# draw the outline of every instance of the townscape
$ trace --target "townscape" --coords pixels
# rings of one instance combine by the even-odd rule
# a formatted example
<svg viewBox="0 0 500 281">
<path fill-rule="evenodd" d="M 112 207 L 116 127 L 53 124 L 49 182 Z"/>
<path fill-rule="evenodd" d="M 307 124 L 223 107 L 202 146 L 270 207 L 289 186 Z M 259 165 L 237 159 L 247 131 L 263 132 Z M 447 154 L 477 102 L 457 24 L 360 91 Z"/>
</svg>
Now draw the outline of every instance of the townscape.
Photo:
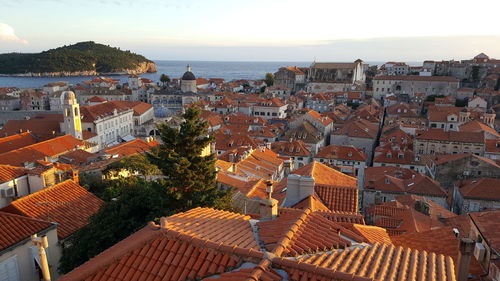
<svg viewBox="0 0 500 281">
<path fill-rule="evenodd" d="M 188 64 L 182 77 L 169 77 L 166 72 L 158 82 L 132 74 L 125 83 L 105 76 L 93 76 L 74 85 L 63 80 L 36 88 L 22 88 L 0 85 L 0 172 L 0 280 L 348 280 L 352 281 L 371 280 L 500 280 L 500 60 L 481 53 L 468 60 L 424 61 L 420 66 L 397 61 L 372 66 L 360 59 L 353 62 L 312 62 L 309 67 L 284 66 L 258 80 L 226 80 L 215 77 L 199 77 Z M 159 196 L 153 196 L 154 183 L 167 182 L 177 195 L 158 205 L 170 210 L 149 212 Z M 227 205 L 203 197 L 219 192 L 230 197 Z M 213 189 L 201 189 L 187 197 L 190 186 L 211 185 L 213 175 Z M 130 184 L 137 191 L 120 191 Z M 89 234 L 101 224 L 103 232 Z M 118 217 L 134 217 L 120 222 Z"/>
</svg>

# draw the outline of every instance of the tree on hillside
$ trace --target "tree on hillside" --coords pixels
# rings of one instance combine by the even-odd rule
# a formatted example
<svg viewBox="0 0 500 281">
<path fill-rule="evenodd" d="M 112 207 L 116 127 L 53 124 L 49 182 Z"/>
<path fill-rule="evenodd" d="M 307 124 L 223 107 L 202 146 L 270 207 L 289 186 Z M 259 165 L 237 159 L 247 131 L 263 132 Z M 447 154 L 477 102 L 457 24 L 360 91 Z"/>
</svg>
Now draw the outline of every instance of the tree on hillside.
<svg viewBox="0 0 500 281">
<path fill-rule="evenodd" d="M 170 128 L 166 123 L 159 125 L 160 136 L 163 143 L 159 148 L 155 149 L 145 157 L 134 158 L 128 163 L 118 163 L 115 168 L 120 169 L 124 168 L 134 171 L 143 171 L 157 174 L 160 170 L 164 177 L 154 181 L 147 181 L 144 177 L 136 176 L 109 181 L 98 189 L 102 198 L 106 201 L 97 214 L 91 217 L 88 225 L 77 232 L 69 239 L 68 247 L 64 247 L 59 269 L 61 273 L 66 273 L 143 227 L 151 220 L 157 220 L 163 216 L 167 216 L 199 206 L 231 210 L 231 190 L 219 190 L 216 183 L 215 159 L 213 155 L 202 155 L 203 150 L 211 143 L 212 138 L 207 135 L 207 123 L 200 118 L 200 109 L 196 107 L 189 107 L 183 116 L 184 120 L 179 129 Z M 147 163 L 137 163 L 143 161 Z"/>
<path fill-rule="evenodd" d="M 265 78 L 265 80 L 264 80 L 268 87 L 273 85 L 274 83 L 274 75 L 271 73 L 266 73 Z"/>
<path fill-rule="evenodd" d="M 162 83 L 164 87 L 165 85 L 165 84 L 170 82 L 171 80 L 169 76 L 165 74 L 163 74 L 160 76 L 160 80 Z"/>
<path fill-rule="evenodd" d="M 159 180 L 160 184 L 164 186 L 167 191 L 176 201 L 172 202 L 172 207 L 178 211 L 183 211 L 200 206 L 208 206 L 223 209 L 227 209 L 231 208 L 229 191 L 219 190 L 216 183 L 215 157 L 211 154 L 202 156 L 202 152 L 211 145 L 213 138 L 208 135 L 207 126 L 207 122 L 200 118 L 201 112 L 198 107 L 193 106 L 188 108 L 183 115 L 184 121 L 179 128 L 173 128 L 164 123 L 158 126 L 162 143 L 158 149 L 154 149 L 148 156 L 150 162 L 156 165 L 162 172 L 165 178 Z"/>
</svg>

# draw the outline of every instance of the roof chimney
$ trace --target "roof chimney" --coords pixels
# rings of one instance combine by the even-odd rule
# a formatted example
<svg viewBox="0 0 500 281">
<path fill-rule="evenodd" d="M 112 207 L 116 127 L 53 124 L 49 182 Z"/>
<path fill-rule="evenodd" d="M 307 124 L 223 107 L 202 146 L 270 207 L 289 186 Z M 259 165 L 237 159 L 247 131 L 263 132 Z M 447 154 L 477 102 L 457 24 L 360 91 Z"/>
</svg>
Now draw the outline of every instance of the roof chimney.
<svg viewBox="0 0 500 281">
<path fill-rule="evenodd" d="M 267 182 L 266 180 L 266 188 L 267 198 L 260 201 L 260 212 L 261 220 L 270 220 L 275 219 L 278 215 L 278 202 L 277 200 L 272 198 L 273 186 L 273 185 L 272 181 L 268 180 Z"/>
<path fill-rule="evenodd" d="M 168 221 L 166 217 L 161 217 L 160 220 L 160 224 L 161 228 L 168 228 Z"/>
<path fill-rule="evenodd" d="M 459 255 L 456 270 L 457 281 L 467 281 L 469 274 L 469 269 L 471 257 L 473 253 L 475 247 L 475 243 L 472 239 L 468 238 L 461 238 L 459 242 Z"/>
</svg>

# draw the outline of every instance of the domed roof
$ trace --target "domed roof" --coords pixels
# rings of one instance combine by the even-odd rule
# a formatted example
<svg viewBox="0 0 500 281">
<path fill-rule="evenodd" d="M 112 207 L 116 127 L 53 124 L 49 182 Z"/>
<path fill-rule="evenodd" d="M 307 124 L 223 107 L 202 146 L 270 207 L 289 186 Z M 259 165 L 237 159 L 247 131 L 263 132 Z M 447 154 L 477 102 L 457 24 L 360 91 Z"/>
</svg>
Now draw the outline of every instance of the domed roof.
<svg viewBox="0 0 500 281">
<path fill-rule="evenodd" d="M 64 100 L 75 100 L 75 96 L 74 92 L 70 91 L 65 91 L 61 94 L 64 95 Z"/>
<path fill-rule="evenodd" d="M 183 80 L 196 80 L 196 79 L 195 75 L 191 72 L 191 69 L 189 65 L 187 67 L 187 71 L 183 74 L 182 79 Z"/>
</svg>

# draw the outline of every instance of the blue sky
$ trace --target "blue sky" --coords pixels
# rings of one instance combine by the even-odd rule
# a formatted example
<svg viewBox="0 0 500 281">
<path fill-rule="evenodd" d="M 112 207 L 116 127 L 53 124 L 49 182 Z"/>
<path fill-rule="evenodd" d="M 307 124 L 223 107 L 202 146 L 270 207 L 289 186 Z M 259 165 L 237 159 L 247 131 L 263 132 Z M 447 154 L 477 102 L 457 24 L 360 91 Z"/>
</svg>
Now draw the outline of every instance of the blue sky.
<svg viewBox="0 0 500 281">
<path fill-rule="evenodd" d="M 500 7 L 500 0 L 477 0 L 473 2 L 464 0 L 422 0 L 416 1 L 377 0 L 340 1 L 334 0 L 193 0 L 189 1 L 173 0 L 85 0 L 0 0 L 0 52 L 37 52 L 67 44 L 90 40 L 138 52 L 152 59 L 193 60 L 297 61 L 326 60 L 349 61 L 360 58 L 366 61 L 400 60 L 417 61 L 428 59 L 468 59 L 481 51 L 493 57 L 500 57 L 500 35 L 496 14 Z"/>
</svg>

